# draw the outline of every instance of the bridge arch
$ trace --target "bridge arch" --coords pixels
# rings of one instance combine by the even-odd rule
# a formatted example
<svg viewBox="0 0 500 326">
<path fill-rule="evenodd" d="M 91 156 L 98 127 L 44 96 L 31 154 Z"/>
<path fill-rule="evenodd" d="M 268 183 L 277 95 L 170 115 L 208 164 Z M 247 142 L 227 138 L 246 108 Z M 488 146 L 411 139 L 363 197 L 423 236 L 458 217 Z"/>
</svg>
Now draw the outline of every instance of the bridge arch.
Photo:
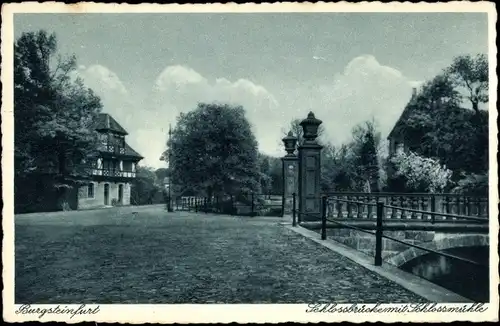
<svg viewBox="0 0 500 326">
<path fill-rule="evenodd" d="M 465 247 L 485 247 L 489 246 L 489 238 L 488 234 L 473 234 L 451 235 L 436 234 L 433 241 L 425 243 L 419 244 L 422 247 L 438 251 L 446 251 L 450 249 Z M 397 267 L 400 267 L 411 261 L 427 254 L 430 252 L 421 249 L 413 248 L 409 248 L 387 259 L 387 262 Z"/>
</svg>

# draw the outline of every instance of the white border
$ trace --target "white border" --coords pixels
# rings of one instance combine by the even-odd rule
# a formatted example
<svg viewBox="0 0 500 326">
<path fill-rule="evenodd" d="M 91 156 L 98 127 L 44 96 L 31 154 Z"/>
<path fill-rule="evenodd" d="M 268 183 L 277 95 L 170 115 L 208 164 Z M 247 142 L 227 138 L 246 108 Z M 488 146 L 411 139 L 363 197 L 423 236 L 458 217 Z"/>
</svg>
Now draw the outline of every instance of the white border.
<svg viewBox="0 0 500 326">
<path fill-rule="evenodd" d="M 498 220 L 494 217 L 498 216 L 497 203 L 493 199 L 498 198 L 498 184 L 496 155 L 497 141 L 497 116 L 496 105 L 497 99 L 496 52 L 496 33 L 495 26 L 497 15 L 494 4 L 487 2 L 472 3 L 462 1 L 445 3 L 402 3 L 394 2 L 385 4 L 377 2 L 349 3 L 315 3 L 237 4 L 169 5 L 147 4 L 134 5 L 122 4 L 81 3 L 69 5 L 63 3 L 49 2 L 42 3 L 30 2 L 2 5 L 2 101 L 2 163 L 3 229 L 4 233 L 3 246 L 3 279 L 4 283 L 3 298 L 3 316 L 6 321 L 15 322 L 34 320 L 45 321 L 63 321 L 71 323 L 85 321 L 142 323 L 147 322 L 178 323 L 237 322 L 241 323 L 256 322 L 267 322 L 271 323 L 292 321 L 297 322 L 343 321 L 358 322 L 370 321 L 397 322 L 413 321 L 426 322 L 445 322 L 462 320 L 473 321 L 491 321 L 498 320 L 498 256 L 495 248 L 498 248 Z M 217 12 L 221 13 L 264 12 L 483 12 L 488 14 L 489 70 L 490 82 L 489 93 L 490 125 L 490 146 L 489 150 L 490 166 L 490 232 L 491 299 L 488 310 L 483 313 L 454 313 L 358 314 L 306 313 L 307 305 L 290 304 L 286 305 L 223 305 L 100 305 L 98 314 L 76 316 L 71 319 L 66 315 L 45 315 L 41 320 L 32 315 L 21 315 L 14 312 L 20 307 L 14 304 L 14 237 L 13 198 L 13 68 L 12 45 L 14 41 L 13 32 L 13 14 L 18 13 L 140 13 L 138 12 L 190 13 L 195 12 L 200 13 Z M 56 305 L 36 305 L 40 307 L 53 307 Z M 79 305 L 65 305 L 75 308 Z"/>
</svg>

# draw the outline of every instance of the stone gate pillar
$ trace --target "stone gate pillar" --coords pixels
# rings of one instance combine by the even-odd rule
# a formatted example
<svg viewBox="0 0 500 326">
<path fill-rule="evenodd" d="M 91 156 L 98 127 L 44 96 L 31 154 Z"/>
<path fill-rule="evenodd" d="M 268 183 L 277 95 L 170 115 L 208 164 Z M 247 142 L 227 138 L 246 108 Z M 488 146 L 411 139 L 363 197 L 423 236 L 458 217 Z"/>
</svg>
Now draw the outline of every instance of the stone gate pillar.
<svg viewBox="0 0 500 326">
<path fill-rule="evenodd" d="M 299 221 L 318 221 L 321 217 L 321 206 L 320 171 L 321 151 L 323 147 L 316 142 L 318 127 L 323 122 L 315 117 L 312 111 L 300 124 L 303 129 L 304 142 L 299 147 L 299 194 L 298 198 L 299 204 Z"/>
<path fill-rule="evenodd" d="M 296 147 L 297 141 L 297 137 L 293 136 L 291 130 L 286 137 L 282 139 L 285 146 L 287 153 L 282 159 L 283 173 L 283 215 L 291 215 L 293 208 L 293 193 L 295 193 L 298 199 L 298 157 L 294 154 Z"/>
</svg>

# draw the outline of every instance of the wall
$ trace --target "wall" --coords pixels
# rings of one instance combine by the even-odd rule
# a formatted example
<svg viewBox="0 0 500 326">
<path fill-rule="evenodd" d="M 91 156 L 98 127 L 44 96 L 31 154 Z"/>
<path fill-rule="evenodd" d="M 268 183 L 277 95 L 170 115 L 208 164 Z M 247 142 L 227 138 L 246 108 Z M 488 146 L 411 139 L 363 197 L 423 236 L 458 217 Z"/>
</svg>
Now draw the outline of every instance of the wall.
<svg viewBox="0 0 500 326">
<path fill-rule="evenodd" d="M 88 186 L 86 185 L 79 188 L 78 195 L 78 209 L 87 209 L 92 208 L 105 207 L 104 202 L 104 186 L 106 183 L 109 184 L 109 200 L 108 205 L 111 206 L 113 198 L 118 200 L 118 190 L 119 184 L 123 184 L 123 205 L 130 205 L 130 183 L 103 182 L 93 182 L 94 186 L 94 197 L 90 198 L 88 196 Z"/>
<path fill-rule="evenodd" d="M 123 187 L 123 205 L 130 205 L 131 186 L 131 184 L 129 183 L 125 183 Z"/>
<path fill-rule="evenodd" d="M 388 263 L 400 268 L 405 271 L 423 278 L 473 300 L 480 302 L 486 302 L 489 298 L 489 261 L 489 239 L 488 234 L 461 234 L 430 231 L 384 231 L 384 234 L 414 244 L 484 264 L 480 266 L 459 260 L 427 252 L 404 245 L 388 239 L 382 239 L 382 256 L 384 264 Z M 346 229 L 328 229 L 328 239 L 335 240 L 370 256 L 375 257 L 375 236 L 358 231 Z"/>
<path fill-rule="evenodd" d="M 345 245 L 355 249 L 371 256 L 375 256 L 375 236 L 358 231 L 347 229 L 338 229 L 328 229 L 327 234 L 328 238 L 342 243 Z M 421 244 L 427 242 L 433 241 L 435 235 L 435 231 L 384 231 L 384 235 L 390 236 L 399 239 L 403 240 L 412 244 Z M 382 258 L 385 260 L 409 248 L 408 246 L 388 239 L 382 239 Z"/>
</svg>

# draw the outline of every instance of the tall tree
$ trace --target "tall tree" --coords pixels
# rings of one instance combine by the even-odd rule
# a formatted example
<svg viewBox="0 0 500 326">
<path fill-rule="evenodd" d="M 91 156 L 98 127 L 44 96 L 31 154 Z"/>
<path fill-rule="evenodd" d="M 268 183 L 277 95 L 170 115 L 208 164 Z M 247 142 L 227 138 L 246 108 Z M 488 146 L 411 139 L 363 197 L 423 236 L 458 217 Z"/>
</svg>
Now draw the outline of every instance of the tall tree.
<svg viewBox="0 0 500 326">
<path fill-rule="evenodd" d="M 408 147 L 417 154 L 425 157 L 436 158 L 458 174 L 465 172 L 480 173 L 488 169 L 488 112 L 483 110 L 476 111 L 460 106 L 461 100 L 460 93 L 454 87 L 454 81 L 450 78 L 445 78 L 440 75 L 425 85 L 422 91 L 413 101 L 408 104 L 407 113 L 402 120 L 402 126 Z"/>
<path fill-rule="evenodd" d="M 377 129 L 375 120 L 373 119 L 364 122 L 355 126 L 352 131 L 352 141 L 351 146 L 354 156 L 354 158 L 351 164 L 354 164 L 353 174 L 351 174 L 354 180 L 358 191 L 376 192 L 380 190 L 380 168 L 379 163 L 380 159 L 378 152 L 381 145 L 381 134 Z"/>
<path fill-rule="evenodd" d="M 324 144 L 324 148 L 322 152 L 322 160 L 321 187 L 323 192 L 340 191 L 360 191 L 358 184 L 360 179 L 357 162 L 358 156 L 353 141 L 347 144 L 343 144 L 337 148 L 328 143 Z"/>
<path fill-rule="evenodd" d="M 14 98 L 15 112 L 14 116 L 15 138 L 15 175 L 19 180 L 29 178 L 32 173 L 50 173 L 53 177 L 53 186 L 60 189 L 61 205 L 64 206 L 65 189 L 69 188 L 76 182 L 88 174 L 87 162 L 91 159 L 96 147 L 98 136 L 94 128 L 96 119 L 102 107 L 100 100 L 91 90 L 85 87 L 80 79 L 73 77 L 76 66 L 75 56 L 66 58 L 57 55 L 57 37 L 42 30 L 37 32 L 23 33 L 14 45 Z"/>
<path fill-rule="evenodd" d="M 373 130 L 367 128 L 363 141 L 361 145 L 360 152 L 359 166 L 362 177 L 366 185 L 364 190 L 368 192 L 379 192 L 379 168 L 378 159 L 375 140 L 375 136 Z"/>
<path fill-rule="evenodd" d="M 481 104 L 488 103 L 488 64 L 487 57 L 483 55 L 474 56 L 462 56 L 456 57 L 451 65 L 430 81 L 426 82 L 419 93 L 408 105 L 402 118 L 401 128 L 408 148 L 418 156 L 434 159 L 453 172 L 452 181 L 467 185 L 467 188 L 473 188 L 473 183 L 478 181 L 480 187 L 484 187 L 483 181 L 487 179 L 488 165 L 488 110 L 483 110 Z M 457 182 L 464 178 L 468 181 Z"/>
<path fill-rule="evenodd" d="M 468 95 L 464 96 L 469 100 L 475 113 L 479 113 L 479 103 L 488 103 L 488 60 L 486 55 L 482 54 L 479 54 L 473 57 L 471 55 L 459 56 L 454 59 L 452 65 L 445 71 L 450 74 L 450 75 L 454 82 L 454 86 L 463 87 Z"/>
<path fill-rule="evenodd" d="M 206 104 L 200 103 L 196 109 L 187 113 L 181 113 L 176 126 L 173 130 L 171 140 L 167 143 L 169 153 L 165 157 L 171 157 L 172 177 L 174 183 L 181 185 L 186 189 L 192 190 L 210 197 L 214 194 L 226 194 L 245 193 L 259 190 L 259 183 L 260 179 L 258 161 L 257 142 L 246 117 L 243 107 L 239 106 L 235 107 L 223 104 Z"/>
</svg>

